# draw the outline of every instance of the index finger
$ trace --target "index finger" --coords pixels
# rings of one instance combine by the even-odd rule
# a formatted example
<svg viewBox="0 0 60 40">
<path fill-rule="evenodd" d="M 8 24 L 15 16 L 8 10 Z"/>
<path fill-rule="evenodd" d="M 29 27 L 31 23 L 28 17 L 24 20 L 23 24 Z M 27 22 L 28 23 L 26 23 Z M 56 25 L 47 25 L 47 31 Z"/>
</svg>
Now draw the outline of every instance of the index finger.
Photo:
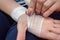
<svg viewBox="0 0 60 40">
<path fill-rule="evenodd" d="M 28 4 L 28 9 L 27 13 L 28 15 L 32 15 L 34 12 L 34 10 L 36 6 L 36 1 L 38 0 L 31 0 L 29 6 Z"/>
</svg>

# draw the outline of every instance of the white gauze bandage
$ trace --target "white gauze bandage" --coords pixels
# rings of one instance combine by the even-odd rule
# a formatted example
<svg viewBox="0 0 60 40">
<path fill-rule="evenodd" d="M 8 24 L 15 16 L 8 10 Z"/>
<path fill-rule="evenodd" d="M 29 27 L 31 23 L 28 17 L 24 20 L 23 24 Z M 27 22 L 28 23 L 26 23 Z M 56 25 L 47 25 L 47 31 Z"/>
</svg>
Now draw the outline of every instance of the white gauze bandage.
<svg viewBox="0 0 60 40">
<path fill-rule="evenodd" d="M 39 15 L 40 16 L 36 15 L 31 15 L 33 16 L 28 16 L 27 20 L 28 18 L 28 31 L 37 36 L 40 36 L 41 31 L 44 18 L 43 17 Z M 24 14 L 25 14 L 25 13 L 27 9 L 23 7 L 18 7 L 14 9 L 13 10 L 11 13 L 11 17 L 17 22 L 19 17 Z"/>
<path fill-rule="evenodd" d="M 40 37 L 40 34 L 42 30 L 42 26 L 44 19 L 42 16 L 38 15 L 31 15 L 33 16 L 29 16 L 28 19 L 28 31 L 37 36 Z"/>
<path fill-rule="evenodd" d="M 24 14 L 25 14 L 25 13 L 27 9 L 25 7 L 19 6 L 21 7 L 17 7 L 14 9 L 13 10 L 11 13 L 11 17 L 17 22 L 19 17 Z"/>
</svg>

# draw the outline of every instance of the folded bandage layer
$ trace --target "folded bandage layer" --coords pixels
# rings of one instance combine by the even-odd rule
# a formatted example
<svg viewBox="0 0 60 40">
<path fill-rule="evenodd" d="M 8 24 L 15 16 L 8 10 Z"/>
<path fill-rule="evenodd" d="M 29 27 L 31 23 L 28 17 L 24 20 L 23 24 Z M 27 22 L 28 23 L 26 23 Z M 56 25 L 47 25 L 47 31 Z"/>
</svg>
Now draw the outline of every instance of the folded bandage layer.
<svg viewBox="0 0 60 40">
<path fill-rule="evenodd" d="M 29 16 L 28 19 L 28 31 L 37 36 L 40 37 L 41 29 L 42 31 L 42 26 L 44 19 L 42 16 L 38 15 L 31 15 L 33 16 Z"/>
</svg>

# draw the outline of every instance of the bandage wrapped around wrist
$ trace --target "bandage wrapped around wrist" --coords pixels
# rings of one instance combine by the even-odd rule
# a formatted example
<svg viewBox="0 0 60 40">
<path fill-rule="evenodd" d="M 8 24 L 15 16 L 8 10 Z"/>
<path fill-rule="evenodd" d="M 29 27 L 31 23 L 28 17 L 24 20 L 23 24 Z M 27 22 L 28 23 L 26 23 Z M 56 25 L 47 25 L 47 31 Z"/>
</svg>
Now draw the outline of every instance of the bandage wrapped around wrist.
<svg viewBox="0 0 60 40">
<path fill-rule="evenodd" d="M 17 22 L 20 16 L 24 14 L 25 14 L 25 13 L 27 9 L 25 7 L 19 6 L 21 7 L 16 7 L 16 8 L 12 10 L 14 11 L 12 11 L 10 16 Z"/>
<path fill-rule="evenodd" d="M 42 16 L 38 15 L 35 15 L 35 14 L 31 16 L 27 16 L 28 22 L 28 31 L 33 34 L 37 36 L 41 36 L 40 35 L 42 29 L 42 26 L 44 19 Z M 19 17 L 23 15 L 23 13 L 24 15 L 27 9 L 23 7 L 18 7 L 14 9 L 11 13 L 11 17 L 17 22 Z"/>
<path fill-rule="evenodd" d="M 33 16 L 29 16 L 28 19 L 28 31 L 37 36 L 40 37 L 40 34 L 42 30 L 42 26 L 44 19 L 42 16 L 38 15 L 31 15 Z"/>
</svg>

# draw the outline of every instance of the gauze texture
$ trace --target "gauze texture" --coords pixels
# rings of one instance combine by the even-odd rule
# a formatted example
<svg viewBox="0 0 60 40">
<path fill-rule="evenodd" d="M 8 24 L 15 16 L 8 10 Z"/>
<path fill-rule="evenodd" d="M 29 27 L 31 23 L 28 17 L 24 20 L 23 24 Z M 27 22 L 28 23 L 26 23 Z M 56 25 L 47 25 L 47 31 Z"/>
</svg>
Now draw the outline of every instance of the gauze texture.
<svg viewBox="0 0 60 40">
<path fill-rule="evenodd" d="M 35 35 L 39 37 L 41 32 L 42 26 L 44 19 L 42 16 L 38 15 L 35 15 L 35 14 L 31 16 L 28 16 L 28 31 Z"/>
<path fill-rule="evenodd" d="M 17 22 L 19 17 L 24 14 L 25 14 L 25 13 L 27 9 L 21 6 L 22 7 L 18 7 L 16 8 L 12 10 L 14 11 L 12 11 L 10 16 Z"/>
</svg>

